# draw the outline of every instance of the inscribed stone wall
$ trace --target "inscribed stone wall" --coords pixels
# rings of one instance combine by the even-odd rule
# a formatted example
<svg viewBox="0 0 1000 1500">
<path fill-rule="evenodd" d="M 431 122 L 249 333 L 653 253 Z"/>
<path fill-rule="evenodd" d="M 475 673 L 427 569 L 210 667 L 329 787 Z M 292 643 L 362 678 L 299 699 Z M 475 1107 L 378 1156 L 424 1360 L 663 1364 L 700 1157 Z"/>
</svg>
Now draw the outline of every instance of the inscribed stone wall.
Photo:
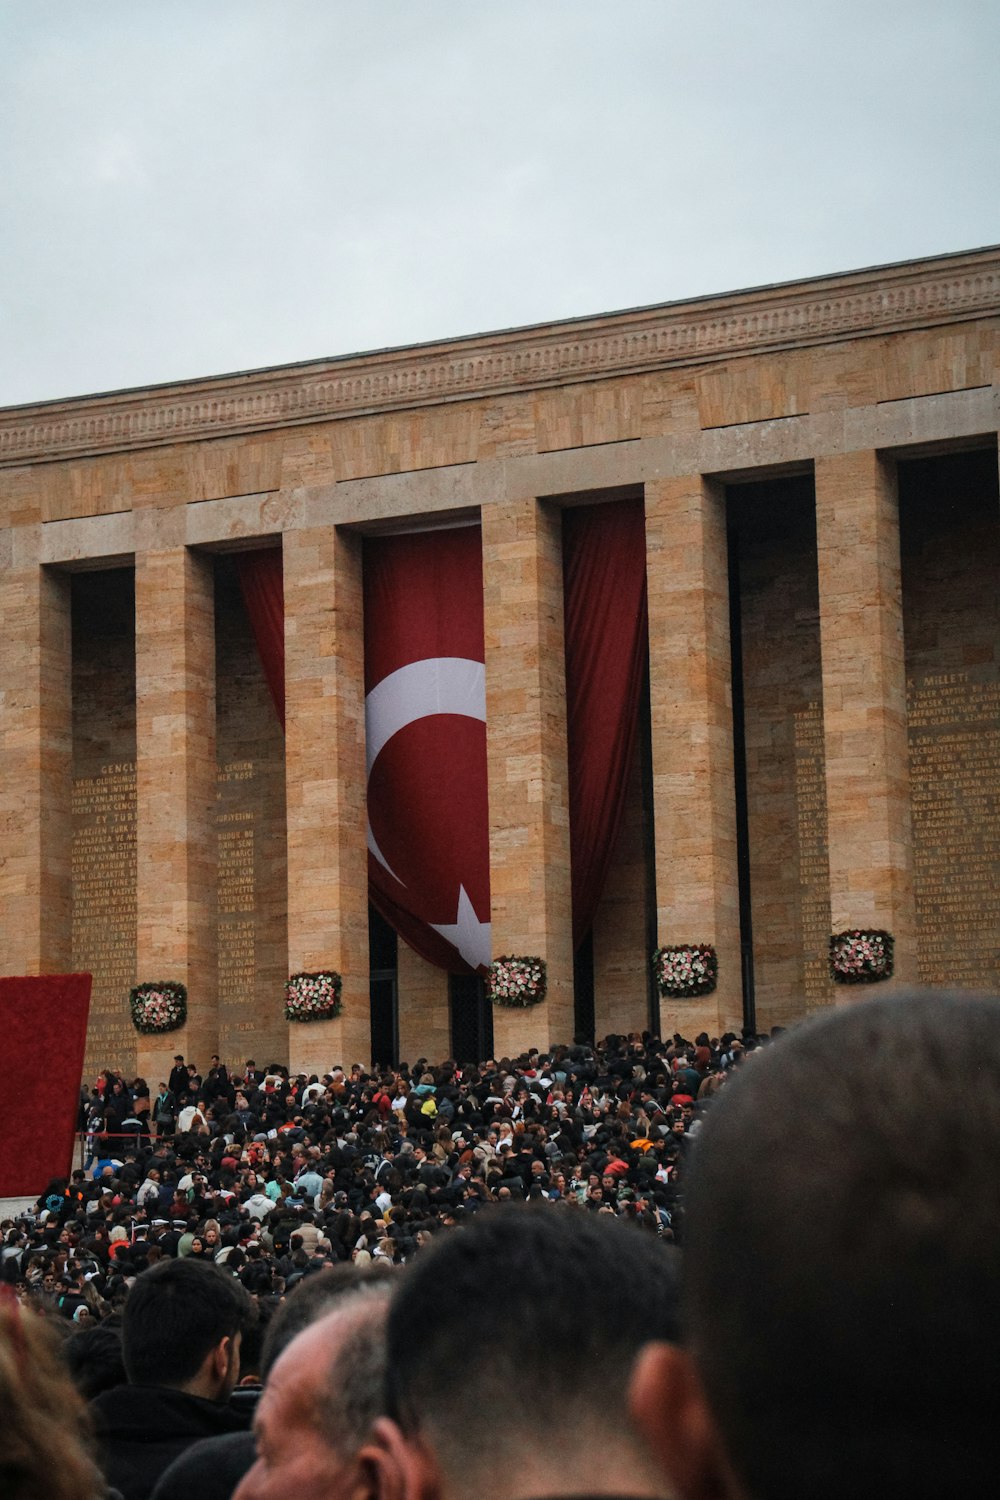
<svg viewBox="0 0 1000 1500">
<path fill-rule="evenodd" d="M 800 478 L 733 487 L 728 492 L 729 519 L 738 558 L 745 723 L 747 807 L 756 1012 L 759 1027 L 787 1024 L 835 997 L 825 966 L 830 924 L 822 702 L 814 500 L 811 479 Z"/>
<path fill-rule="evenodd" d="M 597 1036 L 645 1029 L 649 1025 L 647 905 L 647 842 L 643 804 L 641 737 L 637 733 L 621 823 L 602 896 L 595 914 L 593 929 L 595 1030 Z"/>
<path fill-rule="evenodd" d="M 899 489 L 908 704 L 908 739 L 920 982 L 982 989 L 1000 988 L 1000 556 L 1000 502 L 995 449 L 899 465 Z"/>
<path fill-rule="evenodd" d="M 105 1065 L 134 1072 L 136 1047 L 128 1010 L 128 991 L 136 981 L 136 750 L 133 577 L 130 571 L 118 569 L 77 575 L 72 582 L 73 690 L 72 891 L 72 962 L 74 970 L 92 972 L 93 985 L 84 1072 L 88 1081 Z"/>
<path fill-rule="evenodd" d="M 282 732 L 260 663 L 233 569 L 223 557 L 216 565 L 218 891 L 219 1053 L 230 1066 L 254 1056 L 259 1066 L 288 1060 L 287 1026 L 282 1011 L 287 965 L 287 862 L 285 832 L 284 748 Z"/>
</svg>

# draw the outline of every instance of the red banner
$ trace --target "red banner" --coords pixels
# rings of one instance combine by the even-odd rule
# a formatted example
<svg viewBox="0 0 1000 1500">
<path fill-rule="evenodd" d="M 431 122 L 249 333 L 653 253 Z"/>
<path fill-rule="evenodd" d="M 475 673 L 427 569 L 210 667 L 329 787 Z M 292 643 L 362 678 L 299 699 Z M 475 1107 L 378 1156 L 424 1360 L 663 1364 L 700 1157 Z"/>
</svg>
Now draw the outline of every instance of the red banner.
<svg viewBox="0 0 1000 1500">
<path fill-rule="evenodd" d="M 284 638 L 283 560 L 281 549 L 268 548 L 235 554 L 236 571 L 266 680 L 282 727 L 285 720 Z"/>
<path fill-rule="evenodd" d="M 563 512 L 565 649 L 574 943 L 578 947 L 591 927 L 604 887 L 622 815 L 634 745 L 639 703 L 646 660 L 647 626 L 644 507 L 641 498 L 580 507 Z"/>
<path fill-rule="evenodd" d="M 16 1087 L 0 1091 L 0 1197 L 37 1197 L 52 1178 L 70 1176 L 79 1104 L 92 981 L 90 973 L 0 979 L 0 1034 L 3 1038 L 5 1064 L 11 1079 L 31 1080 L 30 1100 Z"/>
<path fill-rule="evenodd" d="M 449 972 L 464 973 L 486 966 L 490 959 L 490 914 L 481 537 L 478 525 L 366 539 L 364 555 L 365 664 L 370 896 L 376 907 L 418 953 Z"/>
</svg>

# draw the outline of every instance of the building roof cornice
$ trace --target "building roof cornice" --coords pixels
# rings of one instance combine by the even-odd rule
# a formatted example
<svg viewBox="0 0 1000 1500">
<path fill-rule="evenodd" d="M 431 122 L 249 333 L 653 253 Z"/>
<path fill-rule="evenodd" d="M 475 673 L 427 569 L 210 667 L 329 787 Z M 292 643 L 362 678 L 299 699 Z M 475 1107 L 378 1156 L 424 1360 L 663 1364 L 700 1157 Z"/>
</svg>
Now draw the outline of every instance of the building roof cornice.
<svg viewBox="0 0 1000 1500">
<path fill-rule="evenodd" d="M 1000 246 L 583 318 L 233 374 L 0 409 L 0 466 L 13 466 L 248 433 L 334 419 L 422 407 L 609 378 L 957 322 L 1000 314 Z"/>
</svg>

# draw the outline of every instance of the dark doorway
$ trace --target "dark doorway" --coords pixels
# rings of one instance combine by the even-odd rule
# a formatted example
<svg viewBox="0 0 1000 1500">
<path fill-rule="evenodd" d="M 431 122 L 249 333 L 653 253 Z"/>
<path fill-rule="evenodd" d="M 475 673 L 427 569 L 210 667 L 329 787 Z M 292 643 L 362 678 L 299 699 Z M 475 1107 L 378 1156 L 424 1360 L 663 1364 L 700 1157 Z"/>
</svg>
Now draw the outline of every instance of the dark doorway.
<svg viewBox="0 0 1000 1500">
<path fill-rule="evenodd" d="M 398 1039 L 397 934 L 373 907 L 369 906 L 370 1017 L 371 1057 L 375 1065 L 391 1066 L 398 1062 L 399 1044 Z"/>
<path fill-rule="evenodd" d="M 478 975 L 449 975 L 449 992 L 451 1047 L 452 1056 L 459 1064 L 478 1063 L 494 1054 L 492 1005 L 486 999 L 484 979 Z"/>
<path fill-rule="evenodd" d="M 750 844 L 747 787 L 746 727 L 742 638 L 742 618 L 740 580 L 740 533 L 733 515 L 734 505 L 728 504 L 728 555 L 733 736 L 741 970 L 744 1031 L 756 1032 L 756 1011 L 751 889 Z"/>
<path fill-rule="evenodd" d="M 594 1044 L 595 1039 L 595 996 L 593 931 L 591 928 L 574 953 L 574 1042 Z"/>
<path fill-rule="evenodd" d="M 398 1012 L 396 975 L 394 971 L 372 971 L 370 979 L 371 1035 L 371 1053 L 373 1066 L 377 1069 L 393 1066 L 398 1060 Z"/>
</svg>

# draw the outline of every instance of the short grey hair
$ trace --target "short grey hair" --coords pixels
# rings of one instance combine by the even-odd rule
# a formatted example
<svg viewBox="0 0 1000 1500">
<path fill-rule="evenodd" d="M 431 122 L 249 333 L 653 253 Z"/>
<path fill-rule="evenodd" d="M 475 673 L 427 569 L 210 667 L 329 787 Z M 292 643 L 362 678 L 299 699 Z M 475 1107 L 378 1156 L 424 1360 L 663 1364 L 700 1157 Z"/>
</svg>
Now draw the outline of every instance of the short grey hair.
<svg viewBox="0 0 1000 1500">
<path fill-rule="evenodd" d="M 367 1438 L 376 1419 L 385 1412 L 386 1326 L 390 1287 L 385 1283 L 373 1283 L 344 1301 L 341 1308 L 333 1310 L 337 1316 L 349 1319 L 353 1325 L 340 1345 L 328 1370 L 325 1385 L 317 1401 L 317 1425 L 326 1443 L 346 1457 L 357 1451 Z"/>
</svg>

